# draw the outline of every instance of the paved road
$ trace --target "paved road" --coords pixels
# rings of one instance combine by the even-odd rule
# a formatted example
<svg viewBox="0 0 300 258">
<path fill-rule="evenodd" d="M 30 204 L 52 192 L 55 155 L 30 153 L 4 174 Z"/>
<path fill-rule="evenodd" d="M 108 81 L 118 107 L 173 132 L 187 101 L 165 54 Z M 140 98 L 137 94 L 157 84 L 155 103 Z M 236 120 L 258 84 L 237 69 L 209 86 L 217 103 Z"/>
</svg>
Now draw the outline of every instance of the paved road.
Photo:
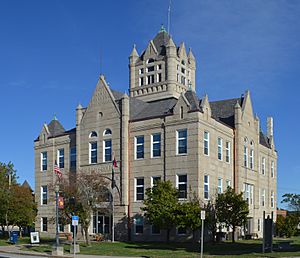
<svg viewBox="0 0 300 258">
<path fill-rule="evenodd" d="M 29 254 L 18 254 L 6 253 L 2 253 L 0 250 L 0 258 L 23 258 L 28 257 L 41 258 L 45 258 L 45 256 L 33 256 Z"/>
</svg>

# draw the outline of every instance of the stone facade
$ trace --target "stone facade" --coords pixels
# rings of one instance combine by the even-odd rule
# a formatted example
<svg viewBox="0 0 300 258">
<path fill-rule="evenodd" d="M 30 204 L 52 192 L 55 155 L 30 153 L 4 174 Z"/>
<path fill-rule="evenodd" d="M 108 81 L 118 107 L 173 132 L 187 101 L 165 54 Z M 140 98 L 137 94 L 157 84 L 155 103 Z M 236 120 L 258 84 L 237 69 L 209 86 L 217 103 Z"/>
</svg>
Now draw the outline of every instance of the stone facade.
<svg viewBox="0 0 300 258">
<path fill-rule="evenodd" d="M 36 200 L 38 204 L 38 214 L 35 229 L 47 235 L 56 233 L 53 222 L 54 212 L 54 192 L 49 187 L 55 183 L 56 176 L 53 172 L 54 160 L 64 160 L 64 168 L 60 168 L 66 180 L 72 173 L 91 173 L 96 172 L 107 178 L 111 178 L 112 158 L 116 159 L 118 166 L 115 170 L 115 177 L 118 191 L 114 191 L 116 239 L 122 240 L 129 239 L 136 241 L 160 241 L 166 239 L 165 232 L 156 230 L 144 220 L 141 210 L 145 189 L 154 185 L 156 179 L 169 180 L 181 190 L 180 195 L 182 201 L 186 201 L 191 193 L 196 193 L 204 202 L 215 197 L 218 192 L 223 192 L 229 185 L 239 192 L 243 191 L 249 204 L 250 212 L 246 233 L 255 233 L 260 237 L 262 233 L 262 222 L 263 210 L 268 214 L 276 211 L 277 153 L 274 146 L 273 129 L 273 120 L 269 117 L 267 136 L 261 132 L 259 119 L 254 115 L 249 90 L 239 98 L 210 102 L 206 96 L 199 100 L 195 93 L 195 81 L 196 61 L 191 50 L 187 53 L 183 42 L 178 48 L 170 36 L 162 29 L 148 45 L 140 56 L 134 46 L 129 59 L 130 82 L 129 86 L 130 96 L 113 90 L 107 85 L 104 76 L 100 77 L 89 105 L 84 109 L 80 104 L 76 110 L 76 128 L 66 131 L 56 119 L 44 125 L 39 136 L 35 141 L 35 156 Z M 96 212 L 89 233 L 98 233 L 111 234 L 111 215 L 109 211 L 105 214 Z M 171 239 L 175 241 L 185 241 L 192 238 L 191 233 L 174 229 L 171 233 Z M 64 231 L 69 231 L 71 227 L 65 227 Z M 44 193 L 47 185 L 47 194 Z"/>
</svg>

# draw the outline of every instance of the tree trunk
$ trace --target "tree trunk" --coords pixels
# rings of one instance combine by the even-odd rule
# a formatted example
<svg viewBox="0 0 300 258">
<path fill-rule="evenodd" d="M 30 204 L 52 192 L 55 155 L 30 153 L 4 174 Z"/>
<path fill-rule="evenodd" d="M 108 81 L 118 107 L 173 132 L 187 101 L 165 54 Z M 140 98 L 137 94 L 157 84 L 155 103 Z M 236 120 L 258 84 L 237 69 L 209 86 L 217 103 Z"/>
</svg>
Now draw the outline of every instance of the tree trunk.
<svg viewBox="0 0 300 258">
<path fill-rule="evenodd" d="M 233 225 L 232 229 L 233 227 L 232 236 L 232 243 L 235 243 L 235 225 Z"/>
<path fill-rule="evenodd" d="M 19 234 L 20 240 L 22 237 L 22 228 L 23 227 L 19 226 Z"/>
<path fill-rule="evenodd" d="M 86 245 L 89 246 L 91 245 L 88 231 L 88 226 L 84 226 L 84 231 L 85 235 Z"/>
</svg>

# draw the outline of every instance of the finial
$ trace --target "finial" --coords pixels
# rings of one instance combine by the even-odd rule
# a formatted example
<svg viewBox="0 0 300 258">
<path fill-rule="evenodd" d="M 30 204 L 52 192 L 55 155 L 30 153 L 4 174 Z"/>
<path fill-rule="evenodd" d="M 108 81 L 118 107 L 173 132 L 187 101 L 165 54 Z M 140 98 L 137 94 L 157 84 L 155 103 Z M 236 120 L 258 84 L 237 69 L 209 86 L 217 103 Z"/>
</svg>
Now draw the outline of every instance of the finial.
<svg viewBox="0 0 300 258">
<path fill-rule="evenodd" d="M 163 24 L 161 24 L 160 32 L 166 32 L 166 31 Z"/>
<path fill-rule="evenodd" d="M 55 112 L 53 119 L 54 120 L 58 120 L 56 116 L 56 114 Z"/>
</svg>

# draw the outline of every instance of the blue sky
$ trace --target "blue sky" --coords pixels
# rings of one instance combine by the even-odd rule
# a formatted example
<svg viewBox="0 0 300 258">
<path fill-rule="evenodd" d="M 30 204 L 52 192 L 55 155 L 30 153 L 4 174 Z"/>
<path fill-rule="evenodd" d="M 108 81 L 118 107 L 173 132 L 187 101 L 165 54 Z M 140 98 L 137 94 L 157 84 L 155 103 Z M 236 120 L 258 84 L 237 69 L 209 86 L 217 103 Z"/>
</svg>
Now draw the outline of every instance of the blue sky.
<svg viewBox="0 0 300 258">
<path fill-rule="evenodd" d="M 1 93 L 0 161 L 4 162 L 13 161 L 21 182 L 26 179 L 34 187 L 34 162 L 33 141 L 38 135 L 44 122 L 49 123 L 55 113 L 66 129 L 75 127 L 75 109 L 79 102 L 86 106 L 94 90 L 99 74 L 104 73 L 112 88 L 125 92 L 128 88 L 128 57 L 135 42 L 140 53 L 160 29 L 162 23 L 166 25 L 169 0 L 83 1 L 66 0 L 40 1 L 2 0 L 0 4 L 0 84 Z M 191 47 L 197 60 L 197 93 L 200 97 L 207 93 L 210 100 L 215 100 L 238 97 L 248 89 L 250 90 L 255 112 L 259 115 L 262 128 L 265 132 L 267 116 L 274 116 L 275 142 L 279 157 L 278 166 L 278 197 L 287 192 L 300 192 L 299 181 L 300 169 L 299 152 L 299 133 L 300 129 L 298 99 L 300 91 L 300 2 L 296 0 L 283 1 L 261 0 L 185 0 L 172 0 L 170 33 L 177 44 L 184 40 L 186 47 Z"/>
</svg>

